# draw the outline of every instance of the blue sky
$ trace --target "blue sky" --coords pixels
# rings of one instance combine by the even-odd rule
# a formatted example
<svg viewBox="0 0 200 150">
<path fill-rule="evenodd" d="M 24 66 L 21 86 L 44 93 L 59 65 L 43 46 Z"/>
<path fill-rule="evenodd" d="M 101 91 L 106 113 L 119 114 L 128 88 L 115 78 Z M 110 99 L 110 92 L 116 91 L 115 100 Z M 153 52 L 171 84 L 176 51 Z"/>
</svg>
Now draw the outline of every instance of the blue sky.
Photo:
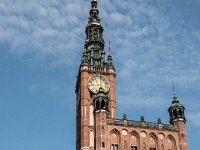
<svg viewBox="0 0 200 150">
<path fill-rule="evenodd" d="M 22 0 L 1 0 L 0 3 L 0 149 L 5 150 L 69 150 L 67 149 L 75 150 L 75 87 L 76 77 L 82 53 L 85 34 L 84 32 L 89 14 L 90 4 L 90 0 L 30 0 L 26 1 Z M 159 116 L 164 123 L 168 123 L 169 119 L 167 111 L 172 99 L 172 83 L 174 80 L 177 96 L 186 108 L 187 130 L 189 145 L 189 150 L 199 150 L 198 141 L 198 137 L 200 134 L 200 76 L 200 1 L 196 0 L 117 0 L 113 1 L 109 0 L 100 0 L 99 5 L 101 22 L 104 27 L 104 36 L 106 41 L 112 41 L 111 49 L 117 74 L 116 81 L 118 118 L 122 118 L 123 113 L 127 113 L 128 119 L 139 120 L 140 116 L 144 115 L 146 121 L 156 121 Z M 108 51 L 108 45 L 104 50 Z"/>
</svg>

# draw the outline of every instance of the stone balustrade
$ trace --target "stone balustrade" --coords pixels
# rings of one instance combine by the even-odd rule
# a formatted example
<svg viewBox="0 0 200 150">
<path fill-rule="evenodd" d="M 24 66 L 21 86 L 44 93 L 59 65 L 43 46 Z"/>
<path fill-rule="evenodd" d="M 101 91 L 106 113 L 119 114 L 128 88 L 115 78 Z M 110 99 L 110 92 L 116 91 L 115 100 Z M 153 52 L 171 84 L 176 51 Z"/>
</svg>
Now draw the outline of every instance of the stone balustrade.
<svg viewBox="0 0 200 150">
<path fill-rule="evenodd" d="M 136 127 L 141 128 L 148 129 L 152 129 L 164 131 L 164 130 L 171 131 L 179 131 L 178 128 L 172 125 L 166 124 L 164 124 L 160 123 L 162 124 L 151 122 L 135 121 L 131 120 L 117 119 L 107 119 L 107 124 L 109 125 L 124 126 Z"/>
</svg>

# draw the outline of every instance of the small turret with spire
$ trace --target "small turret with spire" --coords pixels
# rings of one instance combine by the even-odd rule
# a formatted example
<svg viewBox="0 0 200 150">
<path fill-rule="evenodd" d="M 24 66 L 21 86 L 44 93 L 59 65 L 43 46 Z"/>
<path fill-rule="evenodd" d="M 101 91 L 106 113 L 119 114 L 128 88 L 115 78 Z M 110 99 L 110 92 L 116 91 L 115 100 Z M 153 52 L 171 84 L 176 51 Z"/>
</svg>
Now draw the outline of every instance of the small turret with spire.
<svg viewBox="0 0 200 150">
<path fill-rule="evenodd" d="M 186 122 L 185 113 L 184 115 L 185 108 L 179 101 L 175 93 L 174 83 L 173 86 L 173 98 L 172 103 L 168 110 L 168 111 L 170 115 L 170 124 L 172 124 L 176 121 L 183 121 L 184 123 Z"/>
<path fill-rule="evenodd" d="M 179 146 L 181 150 L 188 150 L 187 140 L 186 136 L 187 137 L 185 125 L 186 121 L 185 115 L 184 110 L 185 112 L 185 107 L 180 103 L 177 97 L 175 92 L 174 83 L 173 84 L 173 98 L 171 106 L 169 107 L 168 111 L 170 115 L 170 124 L 178 128 L 179 132 L 179 144 L 180 142 Z"/>
</svg>

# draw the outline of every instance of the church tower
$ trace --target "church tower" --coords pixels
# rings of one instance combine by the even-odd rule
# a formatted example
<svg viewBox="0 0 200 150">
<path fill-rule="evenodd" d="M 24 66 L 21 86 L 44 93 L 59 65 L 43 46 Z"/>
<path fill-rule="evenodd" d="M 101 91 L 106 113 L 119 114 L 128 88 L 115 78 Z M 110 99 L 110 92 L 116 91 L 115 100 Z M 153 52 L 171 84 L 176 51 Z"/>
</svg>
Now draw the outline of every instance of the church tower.
<svg viewBox="0 0 200 150">
<path fill-rule="evenodd" d="M 179 101 L 176 95 L 174 94 L 172 103 L 168 110 L 170 117 L 170 124 L 164 124 L 159 118 L 157 122 L 152 122 L 146 121 L 143 117 L 138 121 L 128 119 L 125 113 L 122 119 L 116 119 L 116 107 L 115 84 L 115 76 L 116 78 L 115 68 L 112 61 L 112 56 L 110 50 L 110 45 L 109 47 L 107 57 L 105 50 L 105 43 L 103 35 L 104 28 L 101 24 L 99 17 L 99 11 L 97 5 L 97 0 L 91 0 L 91 8 L 89 12 L 90 16 L 85 30 L 86 36 L 84 44 L 83 52 L 77 78 L 76 87 L 76 150 L 188 150 L 186 129 L 185 125 L 186 121 L 185 116 L 185 108 Z"/>
<path fill-rule="evenodd" d="M 76 129 L 77 133 L 76 149 L 78 150 L 82 149 L 84 150 L 88 149 L 93 150 L 95 145 L 98 145 L 98 143 L 95 143 L 95 136 L 97 140 L 101 137 L 95 132 L 97 128 L 99 128 L 98 124 L 95 122 L 103 116 L 107 116 L 111 118 L 116 118 L 116 109 L 115 86 L 115 71 L 114 66 L 112 62 L 112 56 L 110 50 L 106 60 L 106 55 L 104 50 L 105 44 L 103 36 L 103 27 L 100 22 L 99 15 L 99 11 L 97 7 L 97 0 L 91 0 L 91 8 L 89 12 L 90 16 L 85 30 L 86 36 L 82 58 L 78 74 L 76 86 L 76 96 L 77 94 L 76 103 Z"/>
</svg>

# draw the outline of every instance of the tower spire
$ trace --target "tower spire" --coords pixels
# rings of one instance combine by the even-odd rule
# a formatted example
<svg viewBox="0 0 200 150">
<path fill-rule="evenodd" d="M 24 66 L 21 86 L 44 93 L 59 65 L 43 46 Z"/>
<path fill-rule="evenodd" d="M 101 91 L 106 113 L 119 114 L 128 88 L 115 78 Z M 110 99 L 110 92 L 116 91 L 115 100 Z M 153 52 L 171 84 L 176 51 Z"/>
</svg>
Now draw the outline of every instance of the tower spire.
<svg viewBox="0 0 200 150">
<path fill-rule="evenodd" d="M 173 122 L 180 120 L 182 120 L 185 124 L 186 120 L 184 113 L 185 109 L 185 108 L 179 101 L 177 95 L 176 97 L 174 82 L 173 83 L 173 98 L 172 103 L 168 110 L 168 111 L 170 115 L 170 123 L 173 124 Z"/>
<path fill-rule="evenodd" d="M 99 11 L 97 7 L 97 0 L 91 0 L 91 8 L 89 12 L 90 15 L 89 19 L 85 32 L 86 33 L 85 46 L 88 56 L 88 62 L 89 66 L 101 67 L 105 67 L 105 58 L 104 45 L 103 30 L 104 30 L 101 24 L 100 23 L 99 15 Z"/>
<path fill-rule="evenodd" d="M 90 14 L 89 23 L 93 23 L 91 22 L 96 23 L 100 23 L 100 20 L 98 16 L 99 15 L 99 11 L 97 7 L 98 2 L 96 1 L 98 0 L 91 0 L 91 8 L 89 14 Z"/>
<path fill-rule="evenodd" d="M 174 81 L 172 82 L 173 86 L 173 95 L 175 95 L 175 90 Z"/>
<path fill-rule="evenodd" d="M 174 103 L 178 102 L 179 104 L 179 101 L 176 95 L 175 89 L 175 85 L 173 80 L 172 85 L 173 83 L 173 99 L 172 103 Z"/>
</svg>

